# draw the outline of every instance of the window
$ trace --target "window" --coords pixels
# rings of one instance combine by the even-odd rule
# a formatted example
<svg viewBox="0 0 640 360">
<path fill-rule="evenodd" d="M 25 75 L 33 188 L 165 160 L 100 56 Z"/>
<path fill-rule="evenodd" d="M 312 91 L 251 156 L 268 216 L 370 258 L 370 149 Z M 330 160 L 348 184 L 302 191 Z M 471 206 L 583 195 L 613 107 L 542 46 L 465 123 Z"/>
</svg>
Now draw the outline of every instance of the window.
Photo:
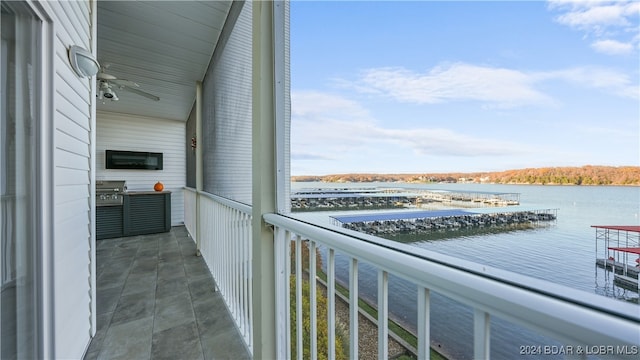
<svg viewBox="0 0 640 360">
<path fill-rule="evenodd" d="M 0 210 L 0 279 L 1 285 L 0 308 L 0 359 L 38 358 L 38 328 L 37 251 L 38 247 L 36 202 L 38 195 L 36 190 L 39 117 L 39 107 L 38 88 L 41 83 L 39 69 L 41 55 L 39 51 L 42 25 L 24 2 L 2 2 L 1 63 L 1 91 L 0 180 L 1 205 Z"/>
</svg>

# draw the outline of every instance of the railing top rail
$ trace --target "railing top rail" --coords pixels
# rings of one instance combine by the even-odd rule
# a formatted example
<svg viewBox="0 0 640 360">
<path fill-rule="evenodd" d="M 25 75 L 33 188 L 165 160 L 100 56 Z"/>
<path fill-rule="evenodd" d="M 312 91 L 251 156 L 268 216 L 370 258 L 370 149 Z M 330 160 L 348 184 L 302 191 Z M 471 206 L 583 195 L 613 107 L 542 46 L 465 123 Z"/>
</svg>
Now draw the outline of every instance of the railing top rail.
<svg viewBox="0 0 640 360">
<path fill-rule="evenodd" d="M 463 303 L 506 318 L 518 323 L 561 337 L 566 341 L 589 345 L 609 344 L 614 345 L 637 345 L 640 316 L 637 306 L 521 275 L 430 252 L 418 252 L 416 248 L 400 247 L 387 240 L 356 233 L 350 234 L 334 229 L 325 228 L 282 215 L 266 214 L 263 218 L 267 223 L 287 229 L 305 238 L 319 242 L 355 258 L 372 264 L 415 283 L 443 294 Z M 571 293 L 572 297 L 553 291 L 560 290 Z M 549 286 L 545 291 L 539 289 L 543 283 Z M 506 280 L 500 277 L 507 274 L 512 275 Z"/>
<path fill-rule="evenodd" d="M 252 206 L 227 198 L 217 195 L 213 194 L 203 191 L 197 191 L 196 189 L 189 187 L 184 187 L 184 190 L 196 193 L 234 209 L 244 213 L 248 215 L 252 215 Z"/>
</svg>

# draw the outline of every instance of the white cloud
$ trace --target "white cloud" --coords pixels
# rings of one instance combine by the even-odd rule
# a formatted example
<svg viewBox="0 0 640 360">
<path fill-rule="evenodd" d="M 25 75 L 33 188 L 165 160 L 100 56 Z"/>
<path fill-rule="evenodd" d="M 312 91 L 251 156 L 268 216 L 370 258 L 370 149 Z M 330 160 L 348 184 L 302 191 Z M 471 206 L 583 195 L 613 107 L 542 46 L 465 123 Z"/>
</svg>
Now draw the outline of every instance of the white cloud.
<svg viewBox="0 0 640 360">
<path fill-rule="evenodd" d="M 640 12 L 640 2 L 635 0 L 627 1 L 606 1 L 550 0 L 548 8 L 560 14 L 554 18 L 559 23 L 584 32 L 595 39 L 591 46 L 596 51 L 612 55 L 629 54 L 638 42 L 638 35 Z"/>
<path fill-rule="evenodd" d="M 597 67 L 578 67 L 554 71 L 538 72 L 525 72 L 513 69 L 485 67 L 461 63 L 438 66 L 422 74 L 401 68 L 382 68 L 365 70 L 360 77 L 351 83 L 350 87 L 361 92 L 389 97 L 401 102 L 420 104 L 430 104 L 457 101 L 479 101 L 490 107 L 507 108 L 526 105 L 549 105 L 556 102 L 551 95 L 538 90 L 546 81 L 561 80 L 586 88 L 593 88 L 608 92 L 617 96 L 634 98 L 638 97 L 637 84 L 633 84 L 629 75 L 612 69 Z M 347 80 L 341 80 L 342 84 L 348 84 Z"/>
<path fill-rule="evenodd" d="M 548 103 L 552 100 L 544 94 L 533 88 L 532 79 L 528 74 L 512 69 L 485 67 L 461 63 L 436 66 L 424 74 L 414 72 L 401 68 L 382 68 L 366 70 L 353 88 L 389 96 L 403 102 L 426 104 L 458 100 L 476 100 L 502 107 L 509 107 L 530 104 Z"/>
<path fill-rule="evenodd" d="M 404 154 L 414 153 L 412 156 L 463 156 L 467 157 L 512 155 L 526 150 L 521 144 L 494 139 L 474 137 L 447 129 L 426 127 L 406 129 L 395 129 L 379 125 L 359 103 L 338 96 L 316 92 L 292 92 L 292 131 L 291 138 L 292 159 L 303 161 L 321 161 L 337 159 L 343 159 L 356 152 L 365 153 L 384 146 Z M 318 153 L 321 148 L 322 156 Z"/>
<path fill-rule="evenodd" d="M 597 30 L 596 27 L 617 26 L 628 26 L 629 22 L 627 18 L 626 4 L 604 4 L 596 2 L 592 2 L 585 6 L 573 6 L 570 11 L 562 15 L 556 16 L 556 21 L 562 24 L 585 30 Z"/>
<path fill-rule="evenodd" d="M 620 42 L 616 40 L 598 40 L 591 44 L 592 49 L 593 48 L 598 52 L 611 55 L 615 55 L 630 54 L 633 50 L 633 45 L 630 43 L 626 43 Z"/>
<path fill-rule="evenodd" d="M 637 84 L 633 84 L 632 80 L 628 74 L 602 67 L 588 66 L 590 67 L 579 67 L 561 70 L 557 71 L 543 72 L 536 75 L 541 81 L 546 80 L 560 79 L 583 87 L 601 90 L 622 97 L 636 99 L 640 96 L 640 89 Z"/>
</svg>

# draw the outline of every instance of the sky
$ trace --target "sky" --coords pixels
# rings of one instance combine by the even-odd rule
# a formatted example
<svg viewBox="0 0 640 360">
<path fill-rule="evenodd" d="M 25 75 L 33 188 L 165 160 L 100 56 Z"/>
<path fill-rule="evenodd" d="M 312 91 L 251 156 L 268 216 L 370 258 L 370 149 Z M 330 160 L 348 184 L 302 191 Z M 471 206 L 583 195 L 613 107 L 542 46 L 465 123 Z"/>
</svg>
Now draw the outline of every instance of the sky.
<svg viewBox="0 0 640 360">
<path fill-rule="evenodd" d="M 538 167 L 597 165 L 622 166 L 640 166 L 640 2 L 636 1 L 353 1 L 299 1 L 291 1 L 290 23 L 291 79 L 291 175 L 318 175 L 342 173 L 418 173 L 479 172 Z"/>
</svg>

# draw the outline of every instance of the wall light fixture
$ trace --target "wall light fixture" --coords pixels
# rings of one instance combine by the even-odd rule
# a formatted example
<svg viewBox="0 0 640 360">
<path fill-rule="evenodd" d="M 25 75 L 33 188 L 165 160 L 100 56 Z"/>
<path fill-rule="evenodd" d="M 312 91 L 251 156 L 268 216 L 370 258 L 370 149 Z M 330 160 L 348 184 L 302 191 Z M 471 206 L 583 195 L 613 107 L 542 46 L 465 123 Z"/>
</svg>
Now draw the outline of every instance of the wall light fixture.
<svg viewBox="0 0 640 360">
<path fill-rule="evenodd" d="M 90 77 L 96 75 L 100 69 L 100 65 L 91 52 L 81 47 L 75 45 L 71 45 L 69 49 L 69 58 L 71 66 L 78 76 L 83 77 Z"/>
</svg>

